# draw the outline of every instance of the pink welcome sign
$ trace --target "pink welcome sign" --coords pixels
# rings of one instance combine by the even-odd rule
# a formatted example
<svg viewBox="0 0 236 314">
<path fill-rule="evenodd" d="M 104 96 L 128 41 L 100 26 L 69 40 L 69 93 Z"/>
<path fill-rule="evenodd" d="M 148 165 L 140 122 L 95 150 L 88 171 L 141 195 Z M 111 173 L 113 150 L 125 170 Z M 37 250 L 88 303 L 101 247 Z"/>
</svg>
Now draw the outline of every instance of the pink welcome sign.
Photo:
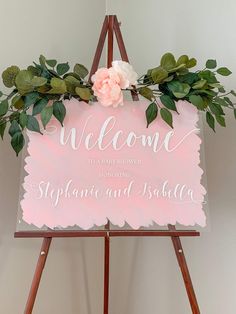
<svg viewBox="0 0 236 314">
<path fill-rule="evenodd" d="M 127 222 L 131 227 L 136 229 L 143 226 L 151 226 L 154 222 L 160 225 L 175 224 L 206 226 L 206 218 L 202 206 L 204 200 L 205 190 L 201 183 L 202 170 L 199 166 L 199 152 L 201 141 L 199 137 L 197 128 L 198 116 L 197 112 L 191 104 L 182 101 L 178 102 L 177 107 L 180 115 L 174 114 L 173 130 L 159 118 L 146 128 L 145 113 L 147 102 L 125 102 L 124 106 L 117 108 L 104 108 L 98 102 L 91 105 L 75 100 L 65 102 L 67 113 L 63 129 L 56 120 L 51 122 L 43 136 L 29 131 L 28 156 L 25 161 L 25 169 L 28 174 L 24 180 L 24 188 L 25 192 L 21 204 L 23 215 L 23 220 L 40 228 L 45 225 L 50 228 L 59 227 L 65 228 L 76 225 L 86 230 L 94 226 L 105 225 L 108 219 L 113 224 L 121 227 Z"/>
</svg>

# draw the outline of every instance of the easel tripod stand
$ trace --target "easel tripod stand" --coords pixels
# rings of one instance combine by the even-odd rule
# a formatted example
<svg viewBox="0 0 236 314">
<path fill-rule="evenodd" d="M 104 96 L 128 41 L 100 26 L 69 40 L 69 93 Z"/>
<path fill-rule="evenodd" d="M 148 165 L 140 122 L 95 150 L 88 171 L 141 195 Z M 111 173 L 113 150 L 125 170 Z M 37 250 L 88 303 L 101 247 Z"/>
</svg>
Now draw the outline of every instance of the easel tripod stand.
<svg viewBox="0 0 236 314">
<path fill-rule="evenodd" d="M 83 237 L 100 237 L 104 238 L 104 303 L 103 314 L 109 314 L 109 276 L 110 254 L 110 237 L 170 237 L 172 241 L 178 262 L 183 278 L 191 309 L 193 314 L 200 314 L 200 311 L 195 293 L 182 246 L 180 237 L 190 236 L 200 236 L 200 233 L 194 230 L 176 230 L 175 226 L 169 225 L 167 230 L 110 230 L 110 226 L 109 222 L 106 226 L 105 230 L 95 231 L 72 231 L 68 230 L 46 231 L 21 231 L 15 232 L 15 238 L 43 238 L 43 241 L 33 279 L 25 309 L 24 314 L 31 314 L 33 310 L 34 305 L 43 271 L 45 265 L 52 240 L 52 238 Z M 90 78 L 95 73 L 98 68 L 105 42 L 108 36 L 107 55 L 107 66 L 110 67 L 113 60 L 113 52 L 114 34 L 116 37 L 122 60 L 129 62 L 128 57 L 120 29 L 120 26 L 116 16 L 110 15 L 105 17 L 90 73 Z M 132 95 L 133 100 L 138 100 L 137 96 L 134 92 Z"/>
</svg>

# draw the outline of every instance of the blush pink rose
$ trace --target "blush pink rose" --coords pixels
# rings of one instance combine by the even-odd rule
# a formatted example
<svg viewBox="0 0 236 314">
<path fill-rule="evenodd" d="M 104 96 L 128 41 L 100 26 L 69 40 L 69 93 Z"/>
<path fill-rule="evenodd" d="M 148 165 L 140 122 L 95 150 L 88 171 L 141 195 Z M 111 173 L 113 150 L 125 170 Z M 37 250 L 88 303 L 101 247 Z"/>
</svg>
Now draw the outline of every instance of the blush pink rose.
<svg viewBox="0 0 236 314">
<path fill-rule="evenodd" d="M 106 69 L 108 68 L 101 68 L 96 71 L 96 72 L 92 77 L 92 82 L 94 83 L 92 88 L 94 92 L 94 94 L 97 98 L 100 103 L 104 106 L 111 106 L 116 107 L 123 104 L 123 96 L 120 84 L 121 80 L 119 74 L 112 68 Z"/>
</svg>

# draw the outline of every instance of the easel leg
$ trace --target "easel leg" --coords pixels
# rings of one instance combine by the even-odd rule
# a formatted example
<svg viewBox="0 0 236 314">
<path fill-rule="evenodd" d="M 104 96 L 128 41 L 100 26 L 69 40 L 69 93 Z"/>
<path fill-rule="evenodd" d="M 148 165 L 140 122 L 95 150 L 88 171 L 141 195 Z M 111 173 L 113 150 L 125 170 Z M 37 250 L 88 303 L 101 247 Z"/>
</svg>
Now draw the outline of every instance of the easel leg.
<svg viewBox="0 0 236 314">
<path fill-rule="evenodd" d="M 109 310 L 109 279 L 110 261 L 110 238 L 108 232 L 106 236 L 104 239 L 104 261 L 104 314 L 108 314 Z"/>
<path fill-rule="evenodd" d="M 183 249 L 180 238 L 179 236 L 174 236 L 170 238 L 172 238 L 172 242 L 174 247 L 179 266 L 181 270 L 185 285 L 192 311 L 193 314 L 200 314 L 200 311 L 197 300 L 194 290 L 191 278 L 187 264 Z M 170 231 L 171 230 L 175 230 L 175 226 L 169 226 Z"/>
<path fill-rule="evenodd" d="M 52 239 L 53 238 L 44 238 L 40 252 L 37 265 L 35 271 L 34 276 L 30 290 L 24 314 L 31 314 L 33 309 L 36 297 L 40 282 L 43 270 L 45 265 L 49 250 Z"/>
</svg>

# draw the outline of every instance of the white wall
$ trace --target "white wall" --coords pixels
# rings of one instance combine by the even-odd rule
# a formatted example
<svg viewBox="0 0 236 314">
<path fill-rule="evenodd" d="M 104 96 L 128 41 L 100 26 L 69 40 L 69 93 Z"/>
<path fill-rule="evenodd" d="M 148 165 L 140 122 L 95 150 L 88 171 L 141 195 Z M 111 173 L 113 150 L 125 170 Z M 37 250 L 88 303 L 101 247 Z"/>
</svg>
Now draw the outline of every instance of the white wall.
<svg viewBox="0 0 236 314">
<path fill-rule="evenodd" d="M 55 58 L 61 61 L 70 61 L 71 65 L 80 62 L 90 67 L 100 31 L 100 26 L 104 18 L 105 2 L 100 0 L 71 0 L 67 1 L 47 0 L 36 1 L 32 0 L 0 0 L 0 38 L 1 43 L 0 62 L 0 73 L 9 65 L 16 64 L 24 67 L 37 58 L 41 53 L 50 58 Z M 80 241 L 76 239 L 66 240 L 60 239 L 53 243 L 34 312 L 35 314 L 96 313 L 102 312 L 102 298 L 101 287 L 98 283 L 102 283 L 102 242 L 98 240 L 88 240 Z M 20 158 L 16 158 L 7 139 L 0 143 L 0 314 L 18 314 L 23 313 L 27 295 L 41 244 L 40 240 L 14 239 L 13 235 L 15 231 L 20 169 Z"/>
<path fill-rule="evenodd" d="M 122 23 L 122 30 L 131 62 L 140 74 L 149 67 L 155 66 L 164 52 L 171 51 L 178 55 L 184 53 L 195 56 L 202 66 L 207 58 L 216 58 L 221 65 L 227 65 L 235 73 L 227 82 L 229 88 L 236 87 L 236 36 L 235 1 L 203 0 L 196 1 L 182 0 L 178 1 L 154 0 L 141 1 L 129 0 L 107 0 L 107 12 L 117 14 Z M 216 135 L 205 127 L 205 143 L 209 199 L 211 218 L 211 231 L 203 233 L 200 238 L 184 239 L 183 242 L 201 309 L 202 314 L 234 314 L 236 306 L 236 227 L 236 196 L 234 191 L 236 180 L 236 148 L 234 137 L 236 126 L 234 119 L 230 115 L 227 129 L 218 128 Z M 8 1 L 0 0 L 0 11 L 1 49 L 0 70 L 13 63 L 25 65 L 36 58 L 40 53 L 63 60 L 77 61 L 90 65 L 105 10 L 105 0 L 84 1 L 80 0 L 56 1 L 14 0 Z M 112 239 L 111 260 L 111 287 L 110 314 L 187 314 L 191 312 L 170 241 L 166 239 L 150 239 Z M 46 267 L 34 312 L 36 314 L 73 314 L 77 313 L 88 314 L 102 313 L 102 241 L 98 240 L 59 239 L 54 241 Z M 40 240 L 13 239 L 15 224 L 19 182 L 20 160 L 15 158 L 7 141 L 0 146 L 0 314 L 16 314 L 23 313 L 24 304 L 40 246 Z"/>
</svg>

